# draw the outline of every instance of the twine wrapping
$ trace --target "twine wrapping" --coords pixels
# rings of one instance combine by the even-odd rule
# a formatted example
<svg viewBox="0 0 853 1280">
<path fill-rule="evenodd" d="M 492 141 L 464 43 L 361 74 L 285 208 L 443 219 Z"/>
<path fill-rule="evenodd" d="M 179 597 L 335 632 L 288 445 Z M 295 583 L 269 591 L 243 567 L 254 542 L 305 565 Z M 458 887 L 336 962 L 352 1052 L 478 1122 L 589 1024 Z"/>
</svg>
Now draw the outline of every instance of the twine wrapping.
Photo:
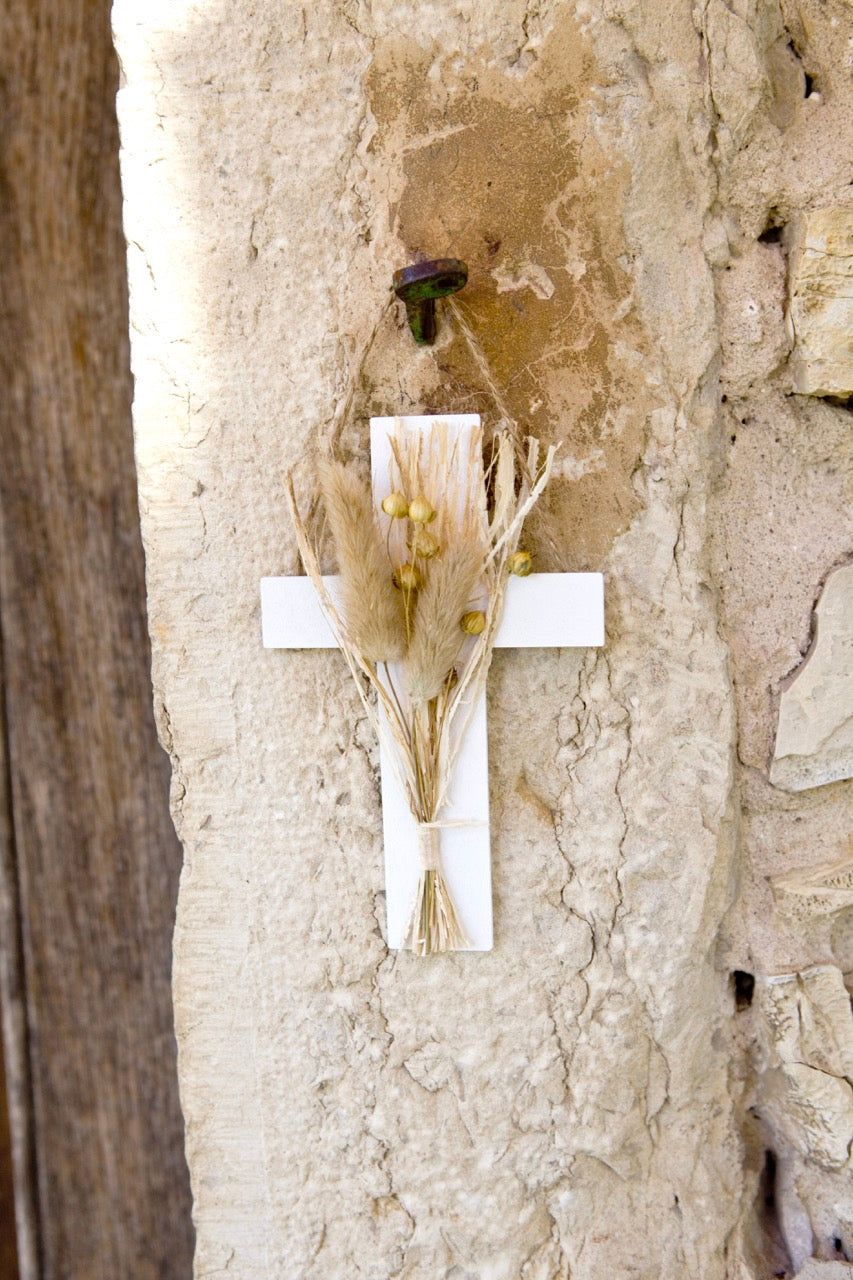
<svg viewBox="0 0 853 1280">
<path fill-rule="evenodd" d="M 487 825 L 486 821 L 474 819 L 450 819 L 418 823 L 418 841 L 420 866 L 423 871 L 441 871 L 440 831 L 444 829 L 481 827 Z"/>
<path fill-rule="evenodd" d="M 430 823 L 421 823 L 418 827 L 418 840 L 420 864 L 422 871 L 441 871 L 440 841 L 438 825 Z"/>
</svg>

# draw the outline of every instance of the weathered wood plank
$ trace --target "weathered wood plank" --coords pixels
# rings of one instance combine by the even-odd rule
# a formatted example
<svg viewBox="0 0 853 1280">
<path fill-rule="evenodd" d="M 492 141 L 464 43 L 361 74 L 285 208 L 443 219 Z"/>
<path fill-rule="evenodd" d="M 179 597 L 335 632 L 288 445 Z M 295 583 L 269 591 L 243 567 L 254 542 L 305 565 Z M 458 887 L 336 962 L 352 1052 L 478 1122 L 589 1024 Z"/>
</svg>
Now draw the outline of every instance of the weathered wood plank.
<svg viewBox="0 0 853 1280">
<path fill-rule="evenodd" d="M 7 1101 L 3 1052 L 3 1038 L 0 1034 L 0 1275 L 5 1280 L 16 1280 L 19 1276 L 15 1221 L 15 1208 L 10 1128 Z"/>
<path fill-rule="evenodd" d="M 10 0 L 5 7 L 0 93 L 4 126 L 0 167 L 0 354 L 2 458 L 0 473 L 0 623 L 3 637 L 13 846 L 20 900 L 28 1046 L 9 1044 L 10 1055 L 30 1062 L 38 1188 L 39 1269 L 44 1280 L 184 1277 L 191 1271 L 190 1205 L 178 1104 L 169 983 L 172 924 L 180 857 L 167 809 L 168 763 L 156 743 L 151 702 L 141 549 L 132 451 L 125 273 L 114 105 L 117 76 L 106 0 Z"/>
<path fill-rule="evenodd" d="M 39 1259 L 36 1173 L 35 1168 L 34 1115 L 29 1058 L 20 901 L 12 814 L 5 687 L 0 680 L 0 1010 L 2 1014 L 3 1072 L 3 1105 L 7 1103 L 3 1179 L 8 1190 L 3 1199 L 3 1215 L 0 1227 L 5 1242 L 10 1237 L 16 1246 L 13 1259 L 0 1254 L 5 1269 L 0 1274 L 10 1280 L 28 1280 L 41 1274 Z M 0 629 L 0 671 L 4 670 L 2 633 Z M 12 1196 L 12 1205 L 8 1201 L 8 1191 Z"/>
</svg>

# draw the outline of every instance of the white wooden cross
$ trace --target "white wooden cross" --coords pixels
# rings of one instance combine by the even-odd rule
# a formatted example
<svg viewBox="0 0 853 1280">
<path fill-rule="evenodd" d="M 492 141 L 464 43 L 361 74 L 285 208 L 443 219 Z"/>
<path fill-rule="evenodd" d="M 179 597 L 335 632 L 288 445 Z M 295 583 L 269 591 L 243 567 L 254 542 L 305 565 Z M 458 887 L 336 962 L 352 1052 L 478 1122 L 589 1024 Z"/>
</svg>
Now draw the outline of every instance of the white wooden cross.
<svg viewBox="0 0 853 1280">
<path fill-rule="evenodd" d="M 470 720 L 454 771 L 449 798 L 440 815 L 449 825 L 441 830 L 442 866 L 470 951 L 491 951 L 493 943 L 486 708 L 483 696 Z M 604 642 L 603 578 L 599 573 L 561 573 L 509 578 L 502 617 L 495 644 L 504 648 L 601 646 Z M 388 946 L 396 949 L 403 945 L 419 874 L 418 829 L 380 742 L 380 758 L 385 858 Z M 266 577 L 261 580 L 263 646 L 267 648 L 335 648 L 336 644 L 309 577 Z M 391 453 L 389 438 L 394 431 L 429 431 L 432 423 L 445 422 L 462 438 L 459 457 L 468 457 L 467 438 L 481 425 L 478 414 L 439 417 L 371 418 L 372 488 L 377 507 L 391 489 Z M 335 577 L 324 579 L 332 597 L 337 597 Z"/>
</svg>

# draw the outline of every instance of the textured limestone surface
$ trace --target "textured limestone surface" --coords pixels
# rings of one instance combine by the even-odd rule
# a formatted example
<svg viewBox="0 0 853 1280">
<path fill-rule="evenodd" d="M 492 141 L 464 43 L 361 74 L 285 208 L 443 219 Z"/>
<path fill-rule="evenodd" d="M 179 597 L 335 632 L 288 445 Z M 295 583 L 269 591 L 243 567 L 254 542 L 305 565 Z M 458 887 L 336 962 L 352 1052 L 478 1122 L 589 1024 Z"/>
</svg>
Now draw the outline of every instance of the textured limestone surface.
<svg viewBox="0 0 853 1280">
<path fill-rule="evenodd" d="M 836 1240 L 848 1240 L 853 1224 L 849 1193 L 849 1162 L 853 1131 L 853 1017 L 849 995 L 840 970 L 832 966 L 819 966 L 801 973 L 759 979 L 757 993 L 758 1036 L 755 1057 L 759 1080 L 755 1099 L 765 1123 L 773 1133 L 774 1149 L 780 1153 L 776 1174 L 776 1210 L 791 1263 L 797 1274 L 812 1256 L 830 1260 L 837 1256 Z"/>
<path fill-rule="evenodd" d="M 774 757 L 770 777 L 772 784 L 794 792 L 853 776 L 853 568 L 852 564 L 838 569 L 828 579 L 815 610 L 816 631 L 814 644 L 802 667 L 781 696 Z"/>
<path fill-rule="evenodd" d="M 851 1268 L 844 1263 L 836 1261 L 821 1261 L 810 1258 L 798 1272 L 798 1280 L 849 1280 Z"/>
<path fill-rule="evenodd" d="M 849 857 L 829 866 L 795 870 L 791 872 L 771 877 L 770 881 L 778 909 L 795 921 L 805 924 L 816 917 L 832 914 L 853 906 L 853 861 Z"/>
<path fill-rule="evenodd" d="M 738 894 L 726 925 L 731 967 L 759 980 L 810 971 L 817 965 L 836 966 L 850 983 L 853 972 L 853 916 L 843 896 L 853 858 L 850 782 L 842 782 L 789 794 L 769 782 L 781 695 L 811 647 L 815 605 L 832 570 L 848 561 L 853 543 L 853 457 L 850 446 L 850 413 L 836 401 L 796 394 L 785 308 L 792 289 L 791 234 L 812 209 L 851 209 L 847 155 L 853 142 L 850 6 L 807 2 L 744 7 L 741 33 L 756 56 L 739 64 L 742 104 L 748 86 L 755 86 L 750 107 L 739 116 L 720 100 L 724 149 L 717 200 L 729 251 L 715 259 L 721 351 L 720 378 L 723 462 L 713 500 L 714 575 L 719 592 L 721 630 L 729 645 L 737 718 Z M 799 1158 L 774 1132 L 755 1051 L 764 1042 L 760 1019 L 744 996 L 734 1021 L 733 1088 L 739 1083 L 748 1199 L 754 1196 L 731 1241 L 732 1275 L 792 1273 L 789 1177 Z M 826 1266 L 850 1259 L 850 1173 L 839 1169 L 832 1196 L 836 1233 L 824 1238 Z M 824 1192 L 798 1179 L 798 1198 L 805 1221 L 823 1221 Z"/>
<path fill-rule="evenodd" d="M 853 1199 L 847 1167 L 832 1165 L 833 1188 L 807 1180 L 794 1089 L 770 1092 L 764 986 L 823 965 L 853 975 L 853 916 L 844 895 L 851 855 L 849 782 L 790 795 L 769 778 L 781 687 L 809 650 L 812 613 L 823 584 L 853 545 L 849 410 L 795 389 L 785 302 L 790 292 L 787 225 L 812 208 L 851 208 L 847 159 L 853 146 L 852 9 L 840 0 L 722 3 L 325 0 L 312 4 L 115 0 L 139 469 L 159 728 L 173 761 L 173 813 L 186 852 L 175 943 L 175 1011 L 197 1234 L 196 1274 L 254 1280 L 601 1280 L 718 1280 L 851 1271 Z M 262 651 L 257 579 L 298 569 L 281 493 L 291 467 L 303 495 L 321 443 L 365 464 L 369 414 L 479 411 L 490 429 L 499 416 L 486 376 L 444 313 L 435 349 L 416 350 L 388 290 L 392 270 L 419 255 L 464 257 L 471 281 L 459 300 L 512 415 L 545 441 L 564 440 L 557 476 L 529 534 L 539 569 L 605 571 L 608 639 L 603 650 L 497 654 L 489 697 L 496 950 L 424 961 L 385 948 L 376 749 L 343 663 L 335 654 Z"/>
<path fill-rule="evenodd" d="M 793 224 L 791 233 L 789 318 L 794 340 L 791 363 L 796 391 L 823 396 L 849 397 L 853 392 L 853 209 L 815 209 Z"/>
</svg>

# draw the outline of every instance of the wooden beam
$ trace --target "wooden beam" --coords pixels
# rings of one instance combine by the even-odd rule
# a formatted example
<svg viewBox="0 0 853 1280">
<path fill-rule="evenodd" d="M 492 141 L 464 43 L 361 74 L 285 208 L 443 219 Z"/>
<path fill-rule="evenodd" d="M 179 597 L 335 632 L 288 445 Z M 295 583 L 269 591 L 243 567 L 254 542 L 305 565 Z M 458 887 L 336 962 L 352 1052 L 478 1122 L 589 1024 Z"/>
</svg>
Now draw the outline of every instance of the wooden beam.
<svg viewBox="0 0 853 1280">
<path fill-rule="evenodd" d="M 19 1275 L 15 1220 L 14 1180 L 12 1169 L 11 1141 L 7 1101 L 3 1052 L 3 1037 L 0 1035 L 0 1275 L 6 1280 L 17 1280 Z"/>
<path fill-rule="evenodd" d="M 0 1275 L 5 1280 L 27 1280 L 40 1274 L 37 1228 L 37 1207 L 34 1150 L 34 1122 L 29 1064 L 20 908 L 12 817 L 5 690 L 0 678 L 0 1010 L 1 1018 L 0 1093 Z M 0 630 L 0 673 L 5 668 Z"/>
<path fill-rule="evenodd" d="M 118 70 L 111 43 L 108 0 L 12 0 L 5 6 L 0 98 L 4 123 L 0 168 L 0 424 L 0 598 L 9 790 L 5 897 L 19 913 L 23 1025 L 7 1048 L 17 1072 L 29 1070 L 39 1257 L 27 1259 L 23 1280 L 162 1280 L 191 1274 L 192 1228 L 177 1090 L 170 996 L 171 937 L 180 855 L 167 807 L 168 767 L 154 734 L 131 427 L 126 288 L 114 105 Z"/>
</svg>

